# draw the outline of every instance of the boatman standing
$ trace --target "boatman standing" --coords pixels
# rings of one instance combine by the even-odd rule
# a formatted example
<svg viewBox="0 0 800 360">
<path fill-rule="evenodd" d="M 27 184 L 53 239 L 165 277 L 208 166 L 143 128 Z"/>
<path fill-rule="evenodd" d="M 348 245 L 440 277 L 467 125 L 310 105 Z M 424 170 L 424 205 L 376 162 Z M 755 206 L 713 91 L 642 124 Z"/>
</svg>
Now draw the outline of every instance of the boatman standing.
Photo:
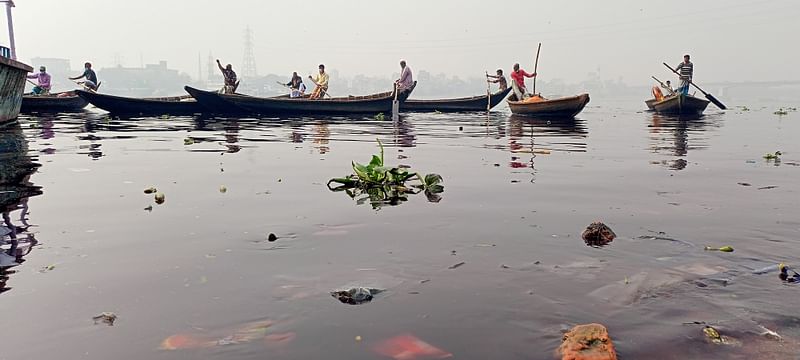
<svg viewBox="0 0 800 360">
<path fill-rule="evenodd" d="M 77 83 L 87 88 L 93 91 L 96 91 L 98 87 L 98 80 L 96 74 L 92 69 L 92 64 L 89 62 L 85 62 L 85 69 L 82 75 L 72 78 L 68 78 L 71 80 L 78 80 L 84 77 L 85 81 L 79 82 Z"/>
<path fill-rule="evenodd" d="M 501 69 L 497 69 L 496 71 L 496 75 L 486 75 L 487 79 L 488 82 L 493 83 L 498 83 L 500 91 L 506 90 L 508 86 L 507 81 L 504 75 L 503 74 L 503 70 Z"/>
<path fill-rule="evenodd" d="M 216 61 L 219 68 L 223 75 L 224 79 L 224 86 L 223 90 L 225 94 L 231 94 L 235 93 L 237 80 L 237 76 L 233 69 L 231 64 L 227 64 L 223 69 L 219 59 L 216 60 Z"/>
<path fill-rule="evenodd" d="M 690 83 L 691 83 L 693 75 L 693 64 L 690 60 L 690 55 L 686 54 L 688 55 L 684 55 L 684 60 L 674 70 L 679 73 L 679 78 L 681 81 L 680 87 L 677 90 L 677 92 L 684 95 L 688 95 Z"/>
<path fill-rule="evenodd" d="M 319 99 L 323 97 L 326 93 L 328 88 L 329 80 L 329 75 L 325 72 L 325 68 L 324 64 L 319 64 L 319 73 L 315 78 L 309 75 L 309 79 L 315 84 L 315 88 L 310 96 L 310 99 Z"/>
<path fill-rule="evenodd" d="M 413 86 L 413 77 L 412 70 L 407 65 L 405 60 L 400 60 L 401 71 L 400 78 L 395 82 L 398 92 L 398 97 L 401 92 L 403 93 L 411 91 Z"/>
<path fill-rule="evenodd" d="M 37 84 L 32 90 L 33 95 L 46 95 L 50 93 L 51 87 L 51 75 L 46 72 L 46 66 L 40 66 L 39 73 L 26 76 L 29 79 L 37 79 Z"/>
<path fill-rule="evenodd" d="M 524 81 L 525 77 L 531 78 L 536 76 L 536 73 L 530 74 L 521 69 L 519 63 L 515 63 L 513 67 L 513 72 L 511 73 L 512 83 L 512 87 L 518 101 L 521 101 L 531 96 L 527 92 L 526 86 Z"/>
</svg>

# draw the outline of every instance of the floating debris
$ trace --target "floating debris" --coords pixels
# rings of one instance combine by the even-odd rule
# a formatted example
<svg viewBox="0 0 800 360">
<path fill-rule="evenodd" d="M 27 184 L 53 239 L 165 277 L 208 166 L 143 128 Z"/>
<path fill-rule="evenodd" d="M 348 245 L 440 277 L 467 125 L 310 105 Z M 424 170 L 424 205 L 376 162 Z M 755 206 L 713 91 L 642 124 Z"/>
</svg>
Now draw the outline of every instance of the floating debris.
<svg viewBox="0 0 800 360">
<path fill-rule="evenodd" d="M 434 346 L 410 334 L 404 334 L 382 341 L 374 346 L 374 351 L 383 356 L 389 357 L 396 360 L 434 359 L 443 359 L 453 357 L 453 354 L 449 353 Z"/>
<path fill-rule="evenodd" d="M 779 264 L 780 273 L 779 278 L 783 281 L 795 284 L 800 283 L 800 274 L 784 265 L 785 264 Z M 789 271 L 793 272 L 790 277 Z"/>
<path fill-rule="evenodd" d="M 561 346 L 557 349 L 557 354 L 561 356 L 562 360 L 591 359 L 602 360 L 616 360 L 617 356 L 613 344 L 606 328 L 602 325 L 594 323 L 593 324 L 577 325 L 563 335 Z"/>
<path fill-rule="evenodd" d="M 267 240 L 270 242 L 273 242 L 277 240 L 278 238 L 274 233 L 270 233 L 268 236 Z"/>
<path fill-rule="evenodd" d="M 702 331 L 703 331 L 706 340 L 714 344 L 723 345 L 727 345 L 740 346 L 741 342 L 738 340 L 725 335 L 721 335 L 719 331 L 713 327 L 709 325 L 705 325 Z"/>
<path fill-rule="evenodd" d="M 455 269 L 464 265 L 465 265 L 465 262 L 460 262 L 458 263 L 453 265 L 447 268 L 450 269 Z"/>
<path fill-rule="evenodd" d="M 379 113 L 375 115 L 374 118 L 377 121 L 385 121 L 386 119 L 386 117 L 384 113 Z"/>
<path fill-rule="evenodd" d="M 39 272 L 42 273 L 43 273 L 54 270 L 55 269 L 55 265 L 51 264 L 51 265 L 46 266 L 40 269 Z"/>
<path fill-rule="evenodd" d="M 117 316 L 115 313 L 111 312 L 102 312 L 102 313 L 93 317 L 94 324 L 103 323 L 104 323 L 110 326 L 113 326 L 115 321 L 117 320 Z"/>
<path fill-rule="evenodd" d="M 184 145 L 191 145 L 195 143 L 195 140 L 192 138 L 185 138 L 184 141 Z"/>
<path fill-rule="evenodd" d="M 356 287 L 348 290 L 344 290 L 331 292 L 331 295 L 338 300 L 343 303 L 353 305 L 357 305 L 369 302 L 374 298 L 374 296 L 384 291 L 384 290 L 372 288 L 360 287 Z"/>
<path fill-rule="evenodd" d="M 709 251 L 715 251 L 728 252 L 732 252 L 735 250 L 730 246 L 724 246 L 719 248 L 715 248 L 708 246 L 707 245 L 704 249 L 704 250 Z"/>
<path fill-rule="evenodd" d="M 764 159 L 768 161 L 773 160 L 778 160 L 781 155 L 782 155 L 781 151 L 776 151 L 773 153 L 768 153 L 763 156 Z"/>
<path fill-rule="evenodd" d="M 156 192 L 154 196 L 154 200 L 156 204 L 163 204 L 165 201 L 165 194 L 160 192 Z"/>
<path fill-rule="evenodd" d="M 151 205 L 149 205 L 142 210 L 144 210 L 150 212 L 152 212 L 153 208 L 153 206 Z"/>
<path fill-rule="evenodd" d="M 150 187 L 144 190 L 145 195 L 146 194 L 150 194 L 158 192 L 156 191 L 158 190 L 154 187 Z"/>
<path fill-rule="evenodd" d="M 597 247 L 607 245 L 615 239 L 616 235 L 608 226 L 603 223 L 598 221 L 591 224 L 582 232 L 581 236 L 587 245 Z"/>
<path fill-rule="evenodd" d="M 219 188 L 219 192 L 224 194 L 225 193 L 227 192 L 227 188 L 223 185 L 222 184 Z"/>
</svg>

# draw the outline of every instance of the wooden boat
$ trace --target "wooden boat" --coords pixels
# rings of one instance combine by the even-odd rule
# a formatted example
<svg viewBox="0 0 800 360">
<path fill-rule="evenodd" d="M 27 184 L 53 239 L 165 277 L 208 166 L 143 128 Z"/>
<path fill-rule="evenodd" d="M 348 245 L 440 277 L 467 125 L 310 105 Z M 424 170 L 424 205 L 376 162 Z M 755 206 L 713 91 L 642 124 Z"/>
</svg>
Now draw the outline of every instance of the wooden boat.
<svg viewBox="0 0 800 360">
<path fill-rule="evenodd" d="M 105 110 L 113 114 L 122 115 L 148 115 L 152 116 L 165 115 L 190 115 L 204 112 L 203 108 L 189 95 L 169 97 L 147 98 L 134 98 L 95 93 L 82 90 L 76 90 L 76 94 L 98 108 Z"/>
<path fill-rule="evenodd" d="M 24 95 L 21 107 L 21 112 L 29 113 L 34 112 L 45 113 L 76 112 L 81 110 L 88 105 L 88 101 L 80 97 L 73 91 L 58 93 L 47 95 Z"/>
<path fill-rule="evenodd" d="M 575 96 L 555 99 L 546 99 L 538 95 L 523 101 L 517 101 L 516 95 L 512 94 L 508 101 L 509 106 L 513 114 L 519 115 L 545 117 L 573 117 L 581 112 L 590 99 L 588 94 L 583 94 Z"/>
<path fill-rule="evenodd" d="M 702 114 L 710 102 L 690 95 L 678 94 L 674 96 L 668 96 L 661 100 L 653 99 L 647 100 L 645 102 L 649 109 L 659 113 L 667 114 L 688 115 L 697 115 Z"/>
<path fill-rule="evenodd" d="M 296 115 L 300 114 L 323 115 L 327 114 L 390 113 L 392 108 L 392 103 L 394 99 L 394 91 L 364 96 L 335 97 L 318 99 L 277 97 L 267 98 L 236 94 L 223 94 L 201 90 L 186 86 L 185 90 L 203 106 L 207 109 L 218 114 L 233 113 L 243 113 L 263 115 Z M 415 87 L 411 87 L 411 91 L 405 92 L 397 98 L 401 103 L 406 100 Z"/>
<path fill-rule="evenodd" d="M 488 104 L 490 109 L 493 108 L 503 101 L 512 89 L 508 88 L 489 95 L 490 94 L 470 97 L 430 100 L 408 99 L 400 105 L 400 109 L 405 111 L 422 112 L 457 112 L 480 111 L 486 111 Z"/>
<path fill-rule="evenodd" d="M 26 81 L 27 73 L 33 70 L 30 66 L 7 57 L 0 55 L 0 124 L 11 121 L 17 118 L 21 107 L 23 93 Z M 9 48 L 2 47 L 4 54 Z"/>
</svg>

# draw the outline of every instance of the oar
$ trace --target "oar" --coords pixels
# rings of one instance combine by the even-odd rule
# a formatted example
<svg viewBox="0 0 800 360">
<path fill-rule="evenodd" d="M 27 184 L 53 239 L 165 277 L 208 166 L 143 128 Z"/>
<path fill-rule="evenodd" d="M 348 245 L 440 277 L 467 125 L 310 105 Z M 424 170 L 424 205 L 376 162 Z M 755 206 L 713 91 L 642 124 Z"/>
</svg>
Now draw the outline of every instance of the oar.
<svg viewBox="0 0 800 360">
<path fill-rule="evenodd" d="M 95 90 L 92 89 L 85 85 L 85 83 L 70 79 L 78 85 L 82 86 L 86 91 L 90 92 L 95 93 Z M 98 87 L 99 89 L 99 85 L 98 83 Z"/>
<path fill-rule="evenodd" d="M 701 88 L 691 81 L 689 81 L 689 83 L 702 93 L 703 93 L 706 98 L 713 103 L 719 108 L 726 111 L 727 107 L 725 105 L 718 100 L 712 95 L 708 93 L 701 89 Z M 680 73 L 679 73 L 669 65 L 665 63 L 662 64 L 671 70 L 671 71 L 679 76 L 680 76 Z"/>
<path fill-rule="evenodd" d="M 399 119 L 399 103 L 398 98 L 399 88 L 397 84 L 395 82 L 394 99 L 392 103 L 392 120 L 394 121 L 398 121 Z"/>
<path fill-rule="evenodd" d="M 536 59 L 535 62 L 534 74 L 538 74 L 538 63 L 541 46 L 541 43 L 538 44 Z M 534 97 L 537 93 L 536 92 L 536 80 L 538 75 L 534 76 L 533 85 L 533 93 Z"/>
<path fill-rule="evenodd" d="M 489 80 L 488 75 L 488 71 L 486 71 L 485 74 L 486 74 L 487 86 L 487 113 L 489 113 L 491 108 L 491 89 Z"/>
</svg>

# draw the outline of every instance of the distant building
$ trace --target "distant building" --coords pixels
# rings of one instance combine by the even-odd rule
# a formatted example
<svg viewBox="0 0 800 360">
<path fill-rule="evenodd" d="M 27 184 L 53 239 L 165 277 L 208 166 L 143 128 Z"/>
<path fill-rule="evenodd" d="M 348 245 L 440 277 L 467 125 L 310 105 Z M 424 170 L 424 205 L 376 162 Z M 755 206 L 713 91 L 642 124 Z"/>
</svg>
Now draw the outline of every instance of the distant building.
<svg viewBox="0 0 800 360">
<path fill-rule="evenodd" d="M 99 69 L 97 72 L 99 81 L 102 82 L 100 90 L 105 93 L 115 94 L 127 96 L 167 96 L 184 94 L 183 87 L 191 82 L 190 76 L 173 69 L 168 69 L 166 61 L 161 61 L 157 64 L 147 64 L 142 68 L 134 68 L 119 66 Z"/>
</svg>

